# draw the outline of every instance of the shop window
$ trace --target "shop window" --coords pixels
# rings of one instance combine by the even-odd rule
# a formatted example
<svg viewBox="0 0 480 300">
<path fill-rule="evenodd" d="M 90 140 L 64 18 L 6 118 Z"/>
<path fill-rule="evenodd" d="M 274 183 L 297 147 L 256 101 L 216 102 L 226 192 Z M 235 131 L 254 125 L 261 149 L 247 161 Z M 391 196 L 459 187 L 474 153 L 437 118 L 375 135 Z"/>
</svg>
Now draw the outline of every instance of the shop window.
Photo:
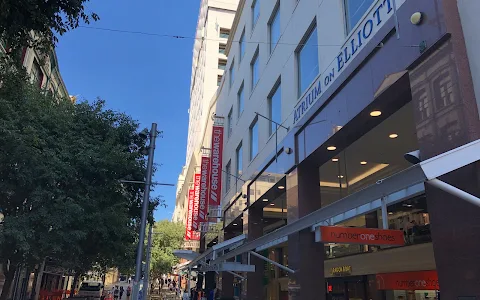
<svg viewBox="0 0 480 300">
<path fill-rule="evenodd" d="M 344 7 L 346 23 L 347 30 L 348 34 L 357 24 L 361 19 L 373 2 L 373 0 L 361 0 L 363 1 L 355 0 L 344 0 Z"/>
<path fill-rule="evenodd" d="M 329 243 L 324 245 L 325 253 L 325 258 L 329 258 L 327 259 L 342 257 L 366 252 L 370 251 L 368 245 L 350 244 L 343 244 Z M 347 227 L 356 227 L 363 228 L 367 227 L 366 220 L 365 216 L 363 215 L 338 224 L 336 226 Z"/>
</svg>

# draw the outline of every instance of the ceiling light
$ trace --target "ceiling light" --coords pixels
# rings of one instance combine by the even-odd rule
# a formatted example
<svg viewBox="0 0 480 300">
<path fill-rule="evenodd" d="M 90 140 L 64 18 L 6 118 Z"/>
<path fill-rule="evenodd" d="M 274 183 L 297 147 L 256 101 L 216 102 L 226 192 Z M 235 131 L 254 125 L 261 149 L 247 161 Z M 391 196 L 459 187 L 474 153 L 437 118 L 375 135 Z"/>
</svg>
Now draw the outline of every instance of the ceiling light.
<svg viewBox="0 0 480 300">
<path fill-rule="evenodd" d="M 213 244 L 216 244 L 218 242 L 214 241 Z"/>
<path fill-rule="evenodd" d="M 262 199 L 263 202 L 268 202 L 270 200 L 266 199 Z"/>
<path fill-rule="evenodd" d="M 393 212 L 388 212 L 389 215 L 393 215 Z"/>
<path fill-rule="evenodd" d="M 237 223 L 233 223 L 233 226 L 237 226 L 238 224 Z"/>
<path fill-rule="evenodd" d="M 365 165 L 368 163 L 365 161 L 361 161 L 360 163 L 361 165 Z"/>
<path fill-rule="evenodd" d="M 394 133 L 393 133 L 389 135 L 389 138 L 394 139 L 398 137 L 398 134 Z"/>
<path fill-rule="evenodd" d="M 332 162 L 337 162 L 340 160 L 338 158 L 334 158 L 333 157 Z"/>
<path fill-rule="evenodd" d="M 282 190 L 286 188 L 283 186 L 278 186 L 278 189 Z"/>
<path fill-rule="evenodd" d="M 334 146 L 331 146 L 327 147 L 328 152 L 329 151 L 333 151 L 336 150 L 336 147 Z"/>
<path fill-rule="evenodd" d="M 276 205 L 274 203 L 270 203 L 271 207 L 272 206 Z"/>
<path fill-rule="evenodd" d="M 338 178 L 340 178 L 340 179 L 345 177 L 343 175 L 339 175 Z"/>
<path fill-rule="evenodd" d="M 382 114 L 381 111 L 377 110 L 373 110 L 375 111 L 370 112 L 370 116 L 374 117 L 378 117 L 379 116 Z"/>
</svg>

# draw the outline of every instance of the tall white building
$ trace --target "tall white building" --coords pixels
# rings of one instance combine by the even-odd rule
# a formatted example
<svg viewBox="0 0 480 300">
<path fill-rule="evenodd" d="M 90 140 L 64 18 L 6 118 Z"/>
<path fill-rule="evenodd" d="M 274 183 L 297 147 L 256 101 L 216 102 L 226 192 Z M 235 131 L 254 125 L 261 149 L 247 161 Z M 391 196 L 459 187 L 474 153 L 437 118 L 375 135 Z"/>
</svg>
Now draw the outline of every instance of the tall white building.
<svg viewBox="0 0 480 300">
<path fill-rule="evenodd" d="M 191 76 L 189 121 L 186 160 L 177 184 L 177 194 L 176 205 L 172 221 L 183 222 L 186 216 L 188 187 L 199 164 L 199 155 L 202 146 L 208 147 L 206 139 L 210 134 L 206 135 L 207 125 L 213 112 L 210 106 L 215 97 L 218 86 L 222 79 L 227 62 L 225 51 L 227 42 L 237 6 L 239 0 L 202 0 L 200 8 L 193 51 L 192 70 Z"/>
</svg>

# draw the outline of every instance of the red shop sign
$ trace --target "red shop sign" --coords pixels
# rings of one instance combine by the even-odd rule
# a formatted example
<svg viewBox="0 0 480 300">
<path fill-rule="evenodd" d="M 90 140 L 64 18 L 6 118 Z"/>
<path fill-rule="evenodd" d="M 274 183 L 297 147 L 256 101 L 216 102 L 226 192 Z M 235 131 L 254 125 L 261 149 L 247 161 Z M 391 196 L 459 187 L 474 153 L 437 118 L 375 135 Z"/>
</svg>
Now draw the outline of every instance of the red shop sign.
<svg viewBox="0 0 480 300">
<path fill-rule="evenodd" d="M 209 201 L 208 202 L 209 194 L 210 170 L 210 157 L 204 155 L 201 160 L 201 175 L 200 184 L 199 207 L 199 212 L 198 214 L 199 222 L 207 222 L 208 220 L 207 215 L 208 211 L 208 207 Z"/>
<path fill-rule="evenodd" d="M 200 190 L 200 186 L 201 174 L 195 174 L 194 177 L 194 196 L 193 207 L 192 228 L 194 230 L 198 230 L 199 228 L 199 210 Z"/>
<path fill-rule="evenodd" d="M 430 271 L 417 271 L 413 272 L 391 273 L 377 274 L 376 277 L 377 289 L 380 290 L 440 290 L 437 273 L 434 269 Z"/>
</svg>

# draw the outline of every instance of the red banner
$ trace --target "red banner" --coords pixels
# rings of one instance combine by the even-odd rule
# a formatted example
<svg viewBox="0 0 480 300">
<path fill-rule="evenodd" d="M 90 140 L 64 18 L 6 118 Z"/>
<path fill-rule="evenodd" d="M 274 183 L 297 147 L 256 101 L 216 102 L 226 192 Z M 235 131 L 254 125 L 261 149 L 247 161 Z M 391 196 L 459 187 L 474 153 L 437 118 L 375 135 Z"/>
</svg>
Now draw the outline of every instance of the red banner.
<svg viewBox="0 0 480 300">
<path fill-rule="evenodd" d="M 207 156 L 203 156 L 201 162 L 201 174 L 200 185 L 199 208 L 199 222 L 207 222 L 208 207 L 209 201 L 209 193 L 210 171 L 210 157 Z"/>
<path fill-rule="evenodd" d="M 199 228 L 199 210 L 200 190 L 200 186 L 201 174 L 195 174 L 194 177 L 194 195 L 193 210 L 192 225 L 192 229 L 194 230 L 198 230 Z"/>
<path fill-rule="evenodd" d="M 434 270 L 430 271 L 420 271 L 397 273 L 376 274 L 377 288 L 379 290 L 440 290 L 437 272 Z"/>
<path fill-rule="evenodd" d="M 223 126 L 213 126 L 212 138 L 211 151 L 210 184 L 209 195 L 209 207 L 214 208 L 220 206 L 222 182 L 222 170 L 223 148 L 223 140 L 224 130 Z M 225 175 L 229 177 L 229 174 Z"/>
<path fill-rule="evenodd" d="M 192 189 L 188 191 L 188 204 L 187 217 L 186 228 L 185 239 L 188 240 L 193 240 L 192 231 L 193 208 L 194 204 L 194 189 L 193 191 Z"/>
<path fill-rule="evenodd" d="M 388 230 L 369 228 L 355 228 L 347 227 L 325 226 L 320 226 L 321 238 L 322 242 L 327 243 L 363 244 L 370 245 L 391 245 L 404 246 L 404 235 L 402 230 Z"/>
</svg>

